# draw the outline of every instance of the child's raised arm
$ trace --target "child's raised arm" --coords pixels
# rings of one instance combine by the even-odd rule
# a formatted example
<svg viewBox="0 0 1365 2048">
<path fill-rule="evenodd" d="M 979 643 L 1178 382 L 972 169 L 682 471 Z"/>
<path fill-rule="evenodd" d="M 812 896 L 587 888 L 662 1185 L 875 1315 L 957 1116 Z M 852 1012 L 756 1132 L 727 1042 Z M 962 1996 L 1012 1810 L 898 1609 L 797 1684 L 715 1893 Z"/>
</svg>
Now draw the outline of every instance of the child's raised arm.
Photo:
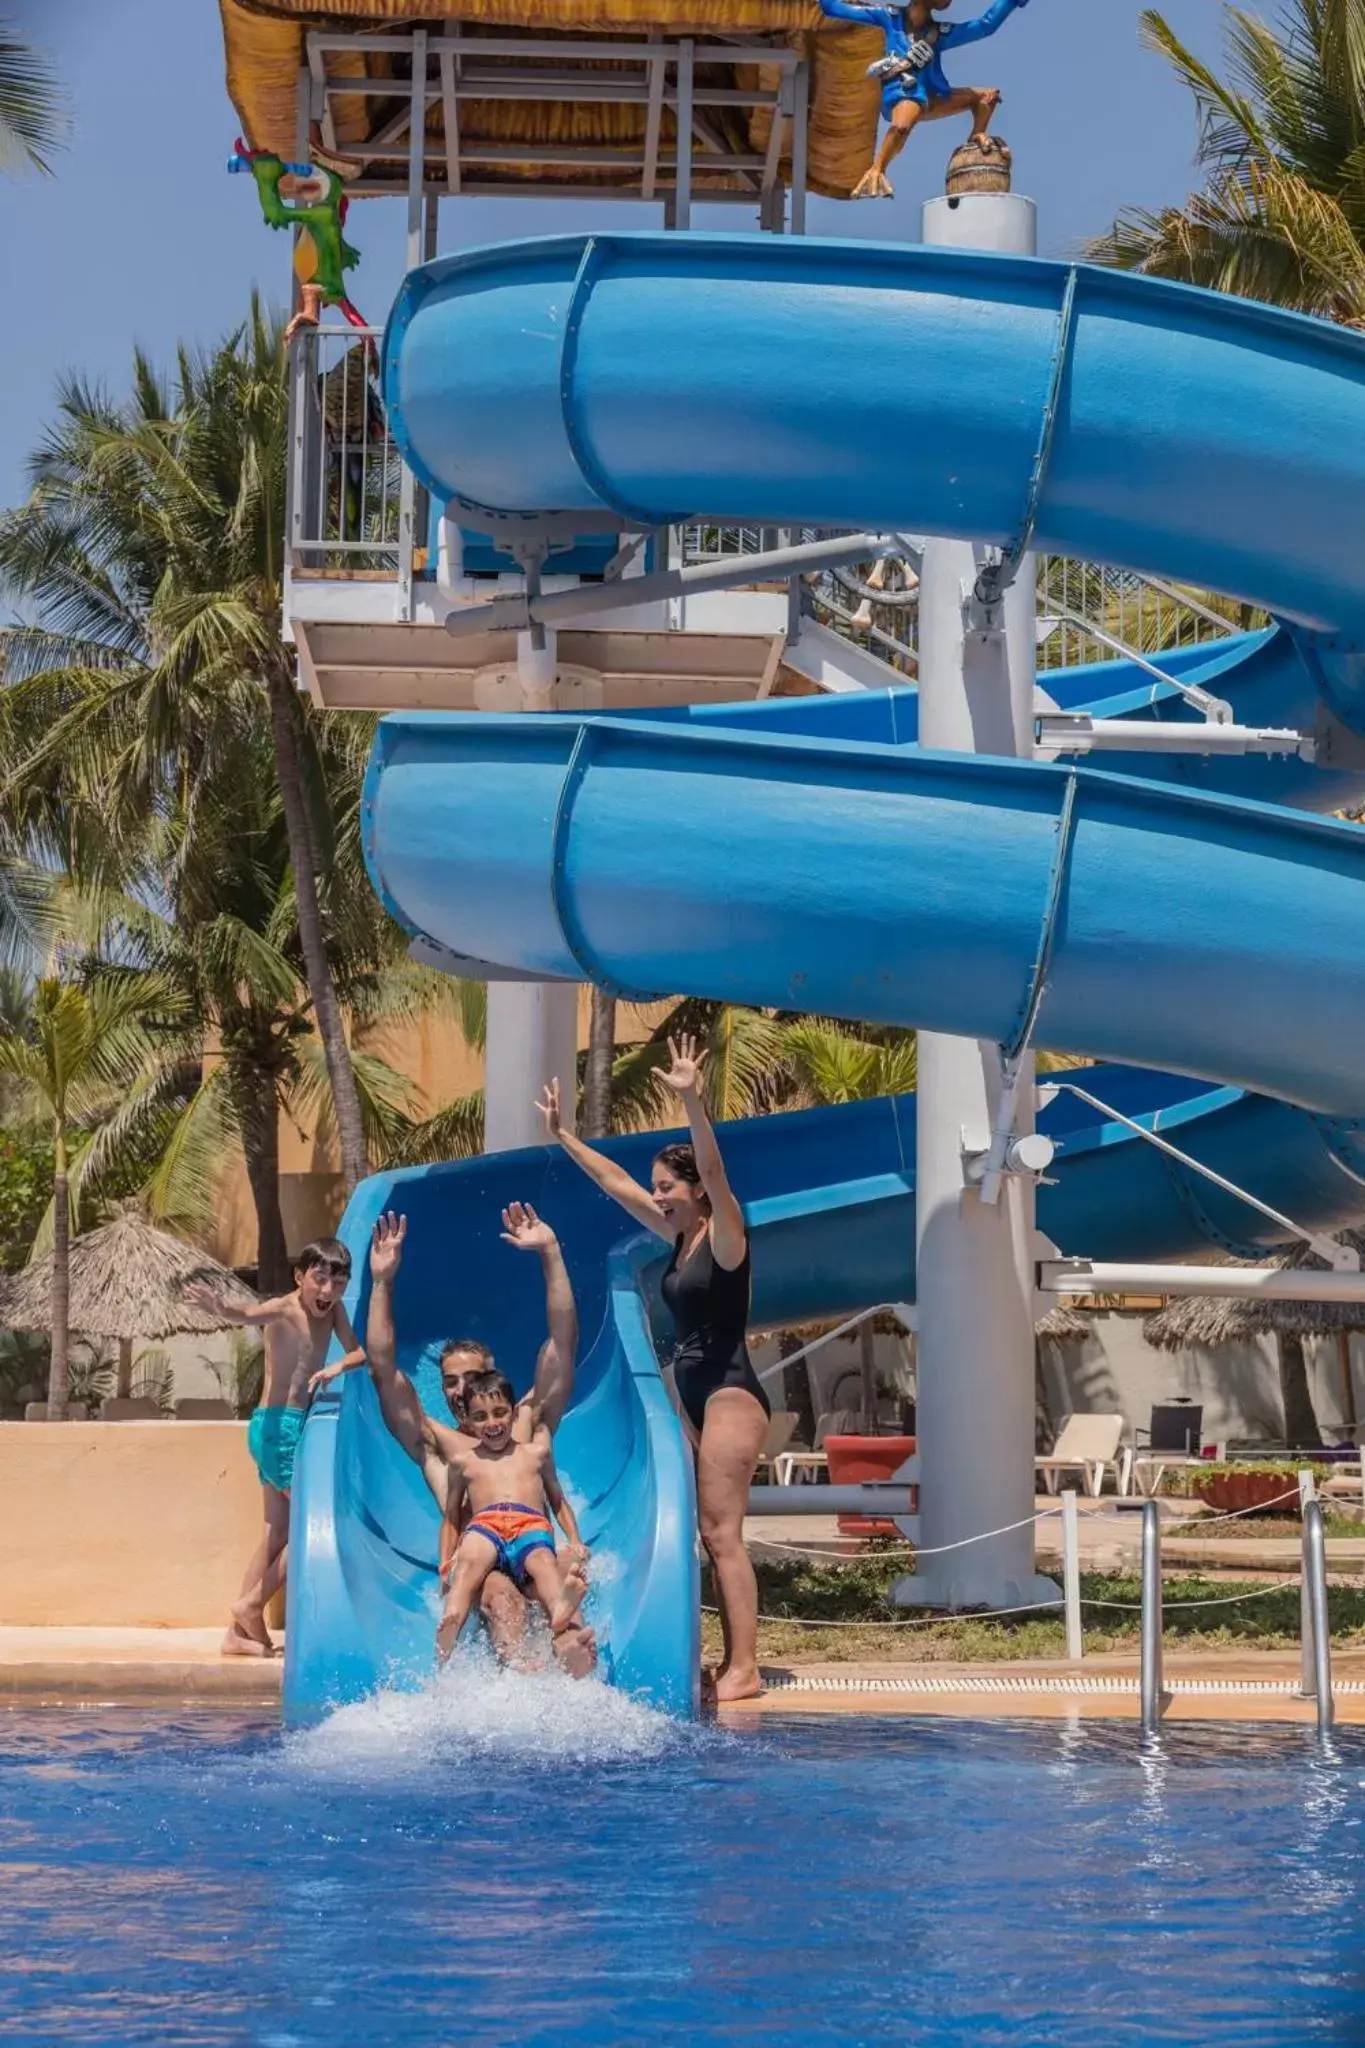
<svg viewBox="0 0 1365 2048">
<path fill-rule="evenodd" d="M 191 1281 L 182 1291 L 182 1299 L 189 1305 L 206 1314 L 220 1317 L 224 1322 L 246 1327 L 262 1327 L 285 1316 L 295 1299 L 294 1295 L 273 1298 L 250 1307 L 243 1307 L 228 1302 L 209 1284 Z"/>
</svg>

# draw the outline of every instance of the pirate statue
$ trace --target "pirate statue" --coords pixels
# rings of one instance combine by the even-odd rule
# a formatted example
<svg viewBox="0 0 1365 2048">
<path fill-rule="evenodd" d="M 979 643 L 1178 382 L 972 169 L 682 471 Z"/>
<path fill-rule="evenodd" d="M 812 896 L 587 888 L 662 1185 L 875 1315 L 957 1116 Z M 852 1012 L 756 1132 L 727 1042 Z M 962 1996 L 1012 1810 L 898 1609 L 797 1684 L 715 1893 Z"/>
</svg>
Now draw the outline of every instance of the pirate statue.
<svg viewBox="0 0 1365 2048">
<path fill-rule="evenodd" d="M 886 53 L 868 69 L 882 87 L 882 113 L 887 126 L 874 162 L 854 189 L 853 198 L 894 196 L 886 171 L 920 122 L 969 113 L 973 130 L 965 149 L 974 145 L 983 157 L 1005 157 L 1005 145 L 989 134 L 990 123 L 1002 96 L 998 88 L 952 87 L 942 68 L 942 55 L 992 36 L 1025 0 L 993 0 L 982 15 L 962 22 L 940 22 L 935 18 L 952 0 L 909 0 L 901 6 L 852 5 L 850 0 L 819 0 L 826 16 L 882 29 Z"/>
</svg>

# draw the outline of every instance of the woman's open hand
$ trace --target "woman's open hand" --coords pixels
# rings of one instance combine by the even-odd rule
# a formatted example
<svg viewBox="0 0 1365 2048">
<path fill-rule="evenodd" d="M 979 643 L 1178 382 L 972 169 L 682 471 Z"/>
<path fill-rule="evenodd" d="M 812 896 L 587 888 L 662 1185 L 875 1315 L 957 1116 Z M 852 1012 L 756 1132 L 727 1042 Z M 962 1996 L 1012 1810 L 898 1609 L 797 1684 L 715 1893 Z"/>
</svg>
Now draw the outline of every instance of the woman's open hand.
<svg viewBox="0 0 1365 2048">
<path fill-rule="evenodd" d="M 545 1124 L 548 1142 L 558 1142 L 562 1128 L 560 1081 L 556 1078 L 546 1084 L 541 1097 L 535 1105 Z"/>
<path fill-rule="evenodd" d="M 691 1034 L 682 1034 L 676 1039 L 669 1037 L 668 1044 L 671 1064 L 668 1070 L 662 1071 L 660 1077 L 665 1084 L 681 1097 L 696 1093 L 699 1087 L 701 1074 L 707 1055 Z"/>
</svg>

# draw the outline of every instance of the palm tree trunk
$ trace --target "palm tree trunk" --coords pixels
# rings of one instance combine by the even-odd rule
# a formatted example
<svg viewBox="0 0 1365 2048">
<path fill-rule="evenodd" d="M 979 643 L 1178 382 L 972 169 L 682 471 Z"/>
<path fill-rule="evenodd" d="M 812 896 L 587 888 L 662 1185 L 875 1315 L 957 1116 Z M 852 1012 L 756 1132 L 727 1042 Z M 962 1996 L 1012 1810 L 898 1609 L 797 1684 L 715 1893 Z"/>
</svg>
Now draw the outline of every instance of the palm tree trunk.
<svg viewBox="0 0 1365 2048">
<path fill-rule="evenodd" d="M 612 1135 L 612 1078 L 615 1053 L 617 1000 L 599 988 L 593 988 L 591 998 L 590 1022 L 581 1117 L 581 1133 L 585 1139 L 600 1139 Z"/>
<path fill-rule="evenodd" d="M 55 1165 L 53 1189 L 53 1268 L 51 1292 L 51 1358 L 48 1395 L 48 1420 L 57 1421 L 65 1419 L 69 1384 L 70 1230 L 69 1191 L 65 1134 L 59 1129 L 55 1137 Z"/>
<path fill-rule="evenodd" d="M 326 1063 L 337 1126 L 343 1181 L 348 1196 L 366 1173 L 365 1140 L 359 1097 L 339 1004 L 327 958 L 317 890 L 315 844 L 304 795 L 292 683 L 272 671 L 267 679 L 275 757 L 292 865 L 304 964 Z"/>
<path fill-rule="evenodd" d="M 262 1294 L 271 1295 L 289 1291 L 292 1274 L 281 1209 L 279 1179 L 278 1097 L 274 1073 L 260 1069 L 233 1076 L 238 1103 L 246 1168 L 257 1219 L 257 1287 Z"/>
<path fill-rule="evenodd" d="M 1322 1449 L 1320 1428 L 1312 1402 L 1302 1336 L 1283 1331 L 1278 1338 L 1279 1368 L 1284 1416 L 1286 1444 L 1292 1449 Z"/>
</svg>

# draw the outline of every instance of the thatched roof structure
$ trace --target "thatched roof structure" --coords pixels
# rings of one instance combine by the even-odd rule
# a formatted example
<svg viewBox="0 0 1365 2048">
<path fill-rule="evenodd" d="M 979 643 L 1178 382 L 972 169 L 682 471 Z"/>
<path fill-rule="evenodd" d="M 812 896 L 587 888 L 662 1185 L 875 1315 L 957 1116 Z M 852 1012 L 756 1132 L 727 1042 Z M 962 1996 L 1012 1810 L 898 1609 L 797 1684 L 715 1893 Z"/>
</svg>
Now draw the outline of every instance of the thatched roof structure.
<svg viewBox="0 0 1365 2048">
<path fill-rule="evenodd" d="M 1040 1341 L 1055 1343 L 1082 1340 L 1092 1335 L 1092 1320 L 1064 1301 L 1060 1301 L 1035 1326 L 1035 1335 Z"/>
<path fill-rule="evenodd" d="M 1301 1338 L 1330 1338 L 1365 1330 L 1365 1303 L 1338 1303 L 1264 1299 L 1259 1297 L 1184 1297 L 1174 1299 L 1143 1323 L 1143 1335 L 1154 1348 L 1170 1351 L 1192 1348 L 1211 1349 L 1268 1334 Z M 1327 1270 L 1326 1262 L 1302 1244 L 1256 1263 L 1287 1269 Z M 1339 1234 L 1365 1258 L 1365 1234 L 1347 1230 Z M 1231 1259 L 1222 1261 L 1230 1267 L 1244 1267 L 1254 1262 Z"/>
<path fill-rule="evenodd" d="M 83 1335 L 108 1339 L 155 1341 L 177 1333 L 208 1334 L 228 1327 L 227 1320 L 195 1309 L 183 1300 L 184 1288 L 196 1282 L 212 1285 L 222 1298 L 234 1306 L 253 1307 L 258 1299 L 234 1274 L 200 1250 L 152 1226 L 135 1208 L 127 1209 L 108 1225 L 72 1239 L 70 1258 L 70 1329 Z M 0 1280 L 0 1327 L 25 1330 L 50 1329 L 53 1261 L 50 1256 Z"/>
<path fill-rule="evenodd" d="M 846 199 L 875 146 L 880 94 L 866 67 L 884 51 L 879 29 L 823 20 L 816 0 L 545 0 L 465 0 L 456 15 L 447 0 L 267 0 L 221 0 L 227 86 L 248 143 L 293 158 L 297 153 L 299 76 L 306 67 L 305 31 L 310 25 L 348 31 L 400 31 L 420 24 L 436 32 L 456 17 L 463 33 L 637 39 L 655 35 L 696 38 L 696 85 L 774 87 L 778 75 L 772 66 L 745 67 L 740 81 L 727 66 L 708 80 L 707 49 L 763 36 L 798 50 L 811 66 L 808 179 L 811 190 Z M 465 98 L 459 114 L 460 143 L 543 146 L 571 137 L 585 148 L 591 168 L 500 160 L 481 166 L 481 183 L 610 186 L 639 178 L 604 166 L 603 152 L 641 150 L 646 130 L 645 106 L 611 101 L 563 104 L 528 94 L 527 99 Z M 379 84 L 391 78 L 394 92 L 341 93 L 332 104 L 339 164 L 364 169 L 364 190 L 405 189 L 407 143 L 369 154 L 405 109 L 410 88 L 406 55 L 356 50 L 329 56 L 329 74 Z M 712 106 L 707 117 L 732 148 L 765 153 L 772 120 L 770 109 Z M 442 100 L 427 111 L 429 178 L 439 186 L 446 151 Z M 717 180 L 702 149 L 694 159 L 694 196 L 700 200 Z M 667 166 L 677 137 L 673 109 L 666 106 L 662 118 L 663 161 Z M 543 75 L 550 60 L 541 57 L 534 68 Z"/>
</svg>

